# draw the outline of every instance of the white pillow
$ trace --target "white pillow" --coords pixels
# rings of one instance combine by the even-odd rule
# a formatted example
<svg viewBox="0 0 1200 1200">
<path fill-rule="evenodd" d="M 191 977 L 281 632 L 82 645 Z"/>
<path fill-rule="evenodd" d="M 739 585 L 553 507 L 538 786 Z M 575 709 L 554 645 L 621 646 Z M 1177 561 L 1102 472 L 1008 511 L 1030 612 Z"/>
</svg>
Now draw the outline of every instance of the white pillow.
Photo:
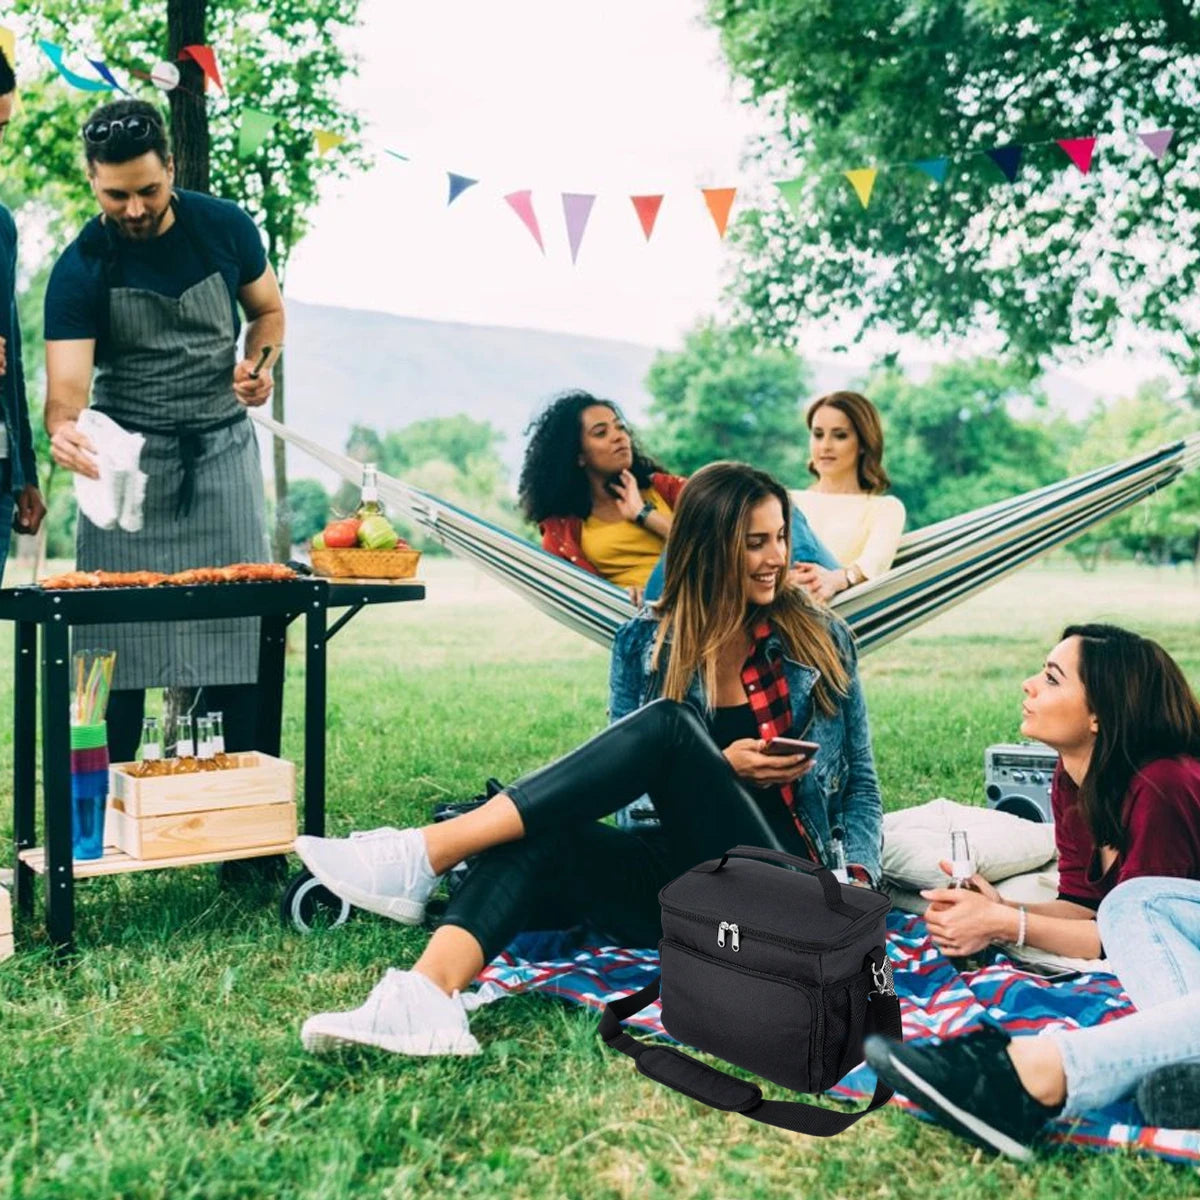
<svg viewBox="0 0 1200 1200">
<path fill-rule="evenodd" d="M 945 885 L 947 878 L 938 861 L 950 858 L 950 832 L 958 829 L 966 830 L 978 873 L 992 883 L 1034 869 L 1055 859 L 1054 825 L 1029 821 L 1011 814 L 939 798 L 922 805 L 885 814 L 883 821 L 883 875 L 902 888 L 914 890 Z"/>
</svg>

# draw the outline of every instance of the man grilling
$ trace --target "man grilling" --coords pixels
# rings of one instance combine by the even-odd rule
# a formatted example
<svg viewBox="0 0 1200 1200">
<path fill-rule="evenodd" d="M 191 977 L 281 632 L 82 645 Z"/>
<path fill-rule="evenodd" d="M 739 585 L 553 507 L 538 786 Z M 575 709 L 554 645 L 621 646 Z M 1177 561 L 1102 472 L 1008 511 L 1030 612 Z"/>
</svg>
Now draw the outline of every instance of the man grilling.
<svg viewBox="0 0 1200 1200">
<path fill-rule="evenodd" d="M 144 436 L 140 467 L 148 476 L 140 531 L 100 527 L 79 512 L 76 566 L 81 570 L 178 572 L 189 568 L 268 559 L 261 466 L 255 432 L 245 409 L 266 403 L 273 387 L 271 368 L 284 339 L 283 299 L 252 218 L 231 202 L 174 188 L 174 166 L 161 113 L 143 100 L 118 100 L 95 109 L 82 128 L 87 174 L 100 210 L 56 262 L 45 295 L 47 398 L 45 420 L 54 460 L 67 469 L 98 479 L 96 445 L 76 425 L 88 403 L 123 429 Z M 118 651 L 108 714 L 109 749 L 115 762 L 135 757 L 147 687 L 204 687 L 205 707 L 224 712 L 228 750 L 251 748 L 257 721 L 258 618 L 88 627 L 86 642 Z M 247 320 L 244 350 L 238 359 L 239 305 Z"/>
</svg>

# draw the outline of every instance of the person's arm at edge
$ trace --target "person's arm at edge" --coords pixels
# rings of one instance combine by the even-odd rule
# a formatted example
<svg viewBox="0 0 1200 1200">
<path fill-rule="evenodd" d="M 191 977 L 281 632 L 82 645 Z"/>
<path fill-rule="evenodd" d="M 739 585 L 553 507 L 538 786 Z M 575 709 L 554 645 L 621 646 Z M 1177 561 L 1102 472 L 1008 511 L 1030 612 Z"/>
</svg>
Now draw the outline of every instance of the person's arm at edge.
<svg viewBox="0 0 1200 1200">
<path fill-rule="evenodd" d="M 51 440 L 51 453 L 56 463 L 65 468 L 98 479 L 98 471 L 92 455 L 96 449 L 89 439 L 76 428 L 76 419 L 88 405 L 95 354 L 95 339 L 70 339 L 66 340 L 47 340 L 45 344 L 47 387 L 44 423 Z"/>
<path fill-rule="evenodd" d="M 883 502 L 876 505 L 866 543 L 855 563 L 867 581 L 873 579 L 887 571 L 895 558 L 906 522 L 906 512 L 901 501 L 891 495 L 880 498 Z"/>
<path fill-rule="evenodd" d="M 285 314 L 283 298 L 273 268 L 268 264 L 260 277 L 238 289 L 238 299 L 246 317 L 244 358 L 234 367 L 234 392 L 239 402 L 249 407 L 255 407 L 266 403 L 273 388 L 273 366 L 282 351 L 285 329 Z M 261 350 L 269 346 L 271 351 L 257 378 L 251 378 Z"/>
</svg>

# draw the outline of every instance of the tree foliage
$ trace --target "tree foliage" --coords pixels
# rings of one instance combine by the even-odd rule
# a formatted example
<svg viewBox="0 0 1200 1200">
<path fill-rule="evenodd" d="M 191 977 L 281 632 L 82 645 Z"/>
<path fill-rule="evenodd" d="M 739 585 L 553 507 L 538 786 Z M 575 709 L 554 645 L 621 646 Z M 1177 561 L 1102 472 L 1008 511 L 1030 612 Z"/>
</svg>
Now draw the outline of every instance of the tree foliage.
<svg viewBox="0 0 1200 1200">
<path fill-rule="evenodd" d="M 722 459 L 741 459 L 790 481 L 802 474 L 807 457 L 807 435 L 801 403 L 810 386 L 809 373 L 800 358 L 788 350 L 756 346 L 744 331 L 708 322 L 697 327 L 687 337 L 682 351 L 658 354 L 651 367 L 646 382 L 652 396 L 647 441 L 655 456 L 672 472 L 688 475 L 710 462 Z"/>
<path fill-rule="evenodd" d="M 737 295 L 757 331 L 788 344 L 807 319 L 835 317 L 858 335 L 875 325 L 923 335 L 999 331 L 1010 353 L 1033 363 L 1063 347 L 1109 344 L 1125 319 L 1163 335 L 1163 345 L 1185 372 L 1200 373 L 1200 312 L 1192 301 L 1200 283 L 1200 144 L 1192 132 L 1200 85 L 1200 11 L 1177 0 L 1108 0 L 1067 6 L 1056 0 L 848 0 L 708 0 L 732 72 L 748 84 L 749 98 L 771 114 L 777 134 L 759 149 L 775 180 L 801 175 L 798 220 L 780 204 L 744 217 L 737 235 L 743 252 Z M 1092 174 L 1080 176 L 1053 139 L 1100 135 Z M 1012 142 L 1028 146 L 1015 185 L 1007 183 L 984 151 Z M 840 171 L 881 165 L 870 207 L 864 212 Z M 1137 130 L 1180 129 L 1165 160 L 1158 163 L 1137 139 Z M 941 187 L 905 163 L 946 155 L 952 161 Z"/>
</svg>

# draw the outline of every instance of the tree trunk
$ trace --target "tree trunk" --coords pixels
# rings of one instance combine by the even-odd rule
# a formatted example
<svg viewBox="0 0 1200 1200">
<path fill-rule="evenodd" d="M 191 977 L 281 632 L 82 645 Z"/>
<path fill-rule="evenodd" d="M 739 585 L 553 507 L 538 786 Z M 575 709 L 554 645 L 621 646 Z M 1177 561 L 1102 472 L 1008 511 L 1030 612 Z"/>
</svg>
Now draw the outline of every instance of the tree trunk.
<svg viewBox="0 0 1200 1200">
<path fill-rule="evenodd" d="M 207 193 L 210 189 L 209 135 L 206 102 L 206 79 L 200 66 L 189 57 L 178 60 L 182 46 L 207 44 L 205 30 L 207 0 L 167 0 L 168 35 L 167 58 L 180 68 L 180 85 L 168 93 L 176 171 L 176 185 L 182 188 Z"/>
<path fill-rule="evenodd" d="M 273 534 L 273 550 L 276 561 L 285 562 L 291 558 L 292 533 L 288 507 L 288 488 L 286 458 L 286 445 L 282 438 L 274 437 L 273 442 L 273 461 L 275 492 L 275 522 Z M 272 399 L 272 417 L 281 424 L 284 420 L 285 402 L 285 359 L 281 356 L 273 366 L 274 388 Z"/>
</svg>

